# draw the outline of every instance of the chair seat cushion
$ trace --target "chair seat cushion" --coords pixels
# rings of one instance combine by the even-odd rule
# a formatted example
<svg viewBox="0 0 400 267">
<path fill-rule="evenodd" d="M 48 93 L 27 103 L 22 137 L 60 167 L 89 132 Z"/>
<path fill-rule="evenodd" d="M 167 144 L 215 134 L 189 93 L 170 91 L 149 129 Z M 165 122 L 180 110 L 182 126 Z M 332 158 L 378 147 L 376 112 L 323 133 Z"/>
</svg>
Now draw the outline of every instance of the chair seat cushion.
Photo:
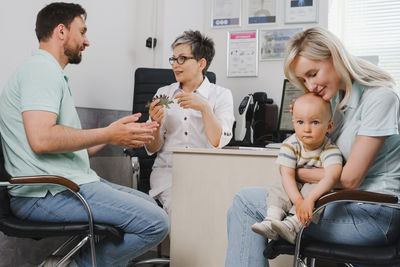
<svg viewBox="0 0 400 267">
<path fill-rule="evenodd" d="M 295 247 L 295 246 L 280 238 L 278 240 L 274 240 L 266 243 L 266 248 L 263 253 L 264 257 L 268 259 L 274 259 L 278 256 L 282 254 L 290 255 L 294 255 Z"/>
<path fill-rule="evenodd" d="M 397 244 L 390 245 L 377 247 L 365 247 L 345 245 L 334 244 L 330 244 L 322 242 L 318 242 L 305 240 L 304 243 L 304 250 L 302 250 L 302 254 L 306 256 L 313 257 L 321 259 L 336 259 L 336 262 L 344 263 L 348 262 L 356 264 L 378 265 L 378 264 L 386 266 L 396 263 L 396 267 L 400 262 L 400 256 L 397 250 Z"/>
<path fill-rule="evenodd" d="M 398 243 L 390 245 L 378 247 L 364 247 L 345 245 L 341 245 L 312 240 L 308 240 L 304 238 L 301 245 L 301 255 L 312 258 L 316 258 L 341 263 L 347 263 L 386 266 L 398 266 L 400 263 L 400 254 L 398 248 Z M 273 259 L 280 254 L 286 254 L 293 255 L 294 253 L 295 246 L 281 239 L 269 242 L 264 251 L 264 256 L 269 259 Z"/>
<path fill-rule="evenodd" d="M 67 236 L 83 234 L 87 234 L 89 231 L 88 223 L 83 222 L 81 223 L 46 223 L 42 222 L 26 221 L 13 217 L 0 218 L 0 231 L 9 236 L 25 238 L 30 238 L 39 239 L 54 236 Z M 105 224 L 100 224 L 94 223 L 94 233 L 97 235 L 105 236 L 115 241 L 122 240 L 123 236 L 123 232 L 118 228 Z"/>
</svg>

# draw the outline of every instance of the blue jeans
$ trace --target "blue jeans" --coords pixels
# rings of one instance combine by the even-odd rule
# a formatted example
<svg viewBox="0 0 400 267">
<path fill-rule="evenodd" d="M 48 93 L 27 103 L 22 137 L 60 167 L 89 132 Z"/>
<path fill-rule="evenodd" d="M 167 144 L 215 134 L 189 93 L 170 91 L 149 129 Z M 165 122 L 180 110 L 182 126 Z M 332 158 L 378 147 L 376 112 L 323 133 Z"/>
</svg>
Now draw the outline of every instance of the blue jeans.
<svg viewBox="0 0 400 267">
<path fill-rule="evenodd" d="M 304 230 L 304 234 L 319 240 L 332 242 L 340 244 L 359 245 L 382 245 L 394 242 L 390 237 L 397 237 L 400 231 L 400 211 L 396 209 L 381 207 L 377 205 L 350 203 L 340 203 L 327 206 L 318 224 L 311 224 L 308 228 Z M 263 255 L 266 239 L 260 235 L 252 232 L 251 227 L 253 223 L 262 221 L 266 216 L 267 206 L 266 201 L 267 189 L 259 187 L 249 187 L 243 189 L 236 194 L 232 205 L 228 212 L 228 246 L 226 260 L 226 267 L 268 266 L 268 262 Z"/>
<path fill-rule="evenodd" d="M 162 241 L 168 233 L 168 216 L 156 203 L 151 197 L 134 189 L 114 184 L 102 179 L 100 182 L 94 182 L 86 184 L 80 186 L 80 192 L 86 200 L 91 209 L 94 221 L 98 223 L 106 223 L 121 228 L 124 232 L 123 240 L 119 242 L 113 242 L 107 239 L 102 240 L 96 244 L 96 258 L 98 266 L 121 266 L 125 267 L 130 260 L 142 254 Z M 20 218 L 38 221 L 55 222 L 80 222 L 87 221 L 87 214 L 79 200 L 70 191 L 64 191 L 54 196 L 49 193 L 43 198 L 11 197 L 11 208 L 15 215 Z M 74 262 L 80 267 L 91 266 L 91 256 L 89 247 L 77 253 L 73 258 Z"/>
</svg>

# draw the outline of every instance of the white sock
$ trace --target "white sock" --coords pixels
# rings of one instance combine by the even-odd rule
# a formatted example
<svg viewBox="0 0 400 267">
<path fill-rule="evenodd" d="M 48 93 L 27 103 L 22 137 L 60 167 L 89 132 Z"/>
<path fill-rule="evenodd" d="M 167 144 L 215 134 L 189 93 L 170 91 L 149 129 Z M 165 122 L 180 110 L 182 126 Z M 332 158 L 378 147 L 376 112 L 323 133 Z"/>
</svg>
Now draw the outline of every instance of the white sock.
<svg viewBox="0 0 400 267">
<path fill-rule="evenodd" d="M 285 211 L 281 208 L 274 206 L 269 206 L 267 210 L 267 217 L 278 220 L 282 220 L 285 215 L 286 215 Z"/>
<path fill-rule="evenodd" d="M 299 232 L 302 225 L 300 221 L 299 220 L 296 215 L 292 215 L 294 216 L 288 216 L 284 219 L 290 222 L 294 227 L 296 232 Z"/>
</svg>

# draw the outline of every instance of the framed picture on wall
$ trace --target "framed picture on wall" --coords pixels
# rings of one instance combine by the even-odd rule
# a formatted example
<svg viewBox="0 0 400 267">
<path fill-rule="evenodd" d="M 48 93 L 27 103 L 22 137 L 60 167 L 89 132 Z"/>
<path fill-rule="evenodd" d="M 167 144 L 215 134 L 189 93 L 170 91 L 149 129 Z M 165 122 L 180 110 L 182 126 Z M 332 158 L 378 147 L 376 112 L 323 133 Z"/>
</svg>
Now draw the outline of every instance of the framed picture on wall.
<svg viewBox="0 0 400 267">
<path fill-rule="evenodd" d="M 303 30 L 302 28 L 286 28 L 282 29 L 260 30 L 259 44 L 260 50 L 260 61 L 269 60 L 279 60 L 283 59 L 285 51 L 286 44 L 294 34 Z"/>
<path fill-rule="evenodd" d="M 276 1 L 278 0 L 247 0 L 248 6 L 247 10 L 248 16 L 247 22 L 249 25 L 258 24 L 267 24 L 276 23 L 276 8 L 277 4 Z"/>
<path fill-rule="evenodd" d="M 250 30 L 248 31 L 234 31 L 228 32 L 227 57 L 227 77 L 249 77 L 258 75 L 258 30 Z"/>
<path fill-rule="evenodd" d="M 228 27 L 241 26 L 241 12 L 242 0 L 212 0 L 211 25 L 212 28 Z"/>
<path fill-rule="evenodd" d="M 292 23 L 318 23 L 318 0 L 285 0 L 285 23 L 289 24 Z"/>
</svg>

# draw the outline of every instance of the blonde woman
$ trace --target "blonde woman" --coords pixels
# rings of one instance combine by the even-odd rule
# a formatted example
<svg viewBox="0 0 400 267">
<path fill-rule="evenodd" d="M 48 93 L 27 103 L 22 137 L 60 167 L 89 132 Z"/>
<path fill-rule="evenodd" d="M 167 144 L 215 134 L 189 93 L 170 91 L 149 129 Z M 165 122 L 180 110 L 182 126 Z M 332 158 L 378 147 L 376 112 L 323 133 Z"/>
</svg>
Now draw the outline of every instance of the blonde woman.
<svg viewBox="0 0 400 267">
<path fill-rule="evenodd" d="M 346 161 L 337 187 L 392 194 L 400 197 L 400 176 L 399 95 L 391 76 L 376 66 L 349 54 L 338 38 L 324 28 L 314 27 L 297 34 L 288 43 L 284 64 L 284 71 L 287 78 L 308 92 L 313 92 L 332 104 L 335 129 L 331 132 L 330 137 L 340 149 Z M 352 203 L 338 203 L 327 207 L 322 215 L 318 224 L 310 224 L 303 233 L 317 239 L 341 244 L 360 245 L 384 245 L 395 241 L 390 238 L 399 235 L 400 210 L 367 204 L 360 205 Z M 262 253 L 265 247 L 265 239 L 253 233 L 250 228 L 253 223 L 262 221 L 267 209 L 265 202 L 267 190 L 260 188 L 246 188 L 238 192 L 228 215 L 228 233 L 229 239 L 226 266 L 269 266 Z M 309 169 L 299 168 L 296 172 L 297 179 L 302 182 L 317 183 L 323 176 L 324 168 Z"/>
</svg>

